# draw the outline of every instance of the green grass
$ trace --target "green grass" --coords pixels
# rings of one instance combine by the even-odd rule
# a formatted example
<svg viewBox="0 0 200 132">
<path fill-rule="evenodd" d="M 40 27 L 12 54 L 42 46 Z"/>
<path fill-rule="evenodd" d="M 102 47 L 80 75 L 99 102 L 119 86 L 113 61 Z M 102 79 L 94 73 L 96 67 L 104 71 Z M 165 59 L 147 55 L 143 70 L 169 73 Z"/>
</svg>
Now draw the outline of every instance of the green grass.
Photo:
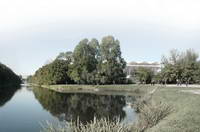
<svg viewBox="0 0 200 132">
<path fill-rule="evenodd" d="M 53 90 L 59 92 L 64 93 L 68 93 L 73 92 L 71 93 L 78 92 L 85 92 L 98 93 L 102 93 L 106 91 L 106 93 L 113 92 L 119 92 L 123 93 L 124 91 L 124 93 L 133 92 L 137 92 L 138 88 L 139 89 L 141 90 L 139 91 L 148 92 L 154 88 L 154 86 L 144 85 L 42 85 L 41 87 Z"/>
<path fill-rule="evenodd" d="M 176 88 L 160 87 L 155 93 L 152 98 L 153 98 L 154 101 L 159 102 L 164 102 L 173 107 L 173 112 L 167 116 L 167 117 L 162 120 L 156 125 L 150 129 L 147 130 L 147 132 L 199 132 L 200 130 L 200 95 L 196 95 L 191 93 L 187 93 L 179 92 L 184 89 L 184 90 L 191 89 L 196 89 L 194 88 Z"/>
</svg>

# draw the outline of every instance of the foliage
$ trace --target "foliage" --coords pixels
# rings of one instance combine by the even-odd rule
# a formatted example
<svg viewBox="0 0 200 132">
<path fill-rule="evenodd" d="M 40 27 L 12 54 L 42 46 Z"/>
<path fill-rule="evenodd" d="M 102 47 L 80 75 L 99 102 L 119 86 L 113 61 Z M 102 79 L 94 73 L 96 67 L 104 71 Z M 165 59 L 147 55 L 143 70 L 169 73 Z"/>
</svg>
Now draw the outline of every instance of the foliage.
<svg viewBox="0 0 200 132">
<path fill-rule="evenodd" d="M 35 76 L 29 75 L 26 79 L 27 83 L 34 83 L 34 79 L 33 81 L 34 77 Z"/>
<path fill-rule="evenodd" d="M 67 73 L 68 71 L 68 65 L 67 61 L 61 60 L 56 60 L 52 63 L 48 64 L 44 66 L 38 70 L 36 72 L 34 76 L 33 78 L 32 76 L 32 82 L 33 82 L 40 85 L 47 85 L 62 84 L 71 83 L 73 82 L 69 77 Z"/>
<path fill-rule="evenodd" d="M 92 42 L 89 42 L 88 39 L 83 39 L 83 40 L 79 42 L 79 43 L 76 47 L 73 53 L 73 59 L 74 59 L 73 63 L 71 67 L 72 67 L 71 74 L 70 74 L 74 81 L 79 84 L 93 84 L 93 83 L 95 80 L 95 76 L 97 69 L 97 64 L 98 62 L 96 58 L 96 47 L 93 47 L 96 45 L 91 45 L 96 43 Z M 97 44 L 98 46 L 98 43 Z"/>
<path fill-rule="evenodd" d="M 28 80 L 32 80 L 32 82 L 39 84 L 63 84 L 67 83 L 86 84 L 122 84 L 126 82 L 126 76 L 124 70 L 126 66 L 126 62 L 124 60 L 121 56 L 121 52 L 120 45 L 119 41 L 114 39 L 111 35 L 103 38 L 100 44 L 97 39 L 93 39 L 90 41 L 87 39 L 83 39 L 75 48 L 73 52 L 69 51 L 70 52 L 63 52 L 59 54 L 53 62 L 44 66 L 37 71 L 34 76 L 29 78 Z M 63 64 L 57 64 L 61 62 Z"/>
<path fill-rule="evenodd" d="M 62 52 L 56 57 L 56 60 L 64 60 L 68 62 L 70 64 L 73 60 L 73 55 L 72 57 L 73 53 L 74 52 L 68 51 L 66 53 Z"/>
<path fill-rule="evenodd" d="M 125 61 L 121 56 L 120 42 L 119 41 L 114 39 L 114 37 L 110 36 L 108 36 L 103 38 L 100 47 L 101 61 L 99 70 L 100 76 L 100 82 L 103 84 L 121 84 L 125 83 L 125 79 L 126 75 L 125 76 L 124 70 L 126 66 L 126 62 Z"/>
<path fill-rule="evenodd" d="M 13 85 L 19 85 L 21 82 L 21 80 L 19 76 L 15 74 L 12 70 L 5 65 L 0 63 L 0 86 Z"/>
<path fill-rule="evenodd" d="M 200 74 L 200 63 L 198 59 L 199 56 L 198 55 L 194 50 L 190 49 L 184 52 L 180 52 L 176 50 L 172 50 L 170 53 L 169 57 L 167 57 L 163 56 L 162 60 L 162 64 L 165 65 L 160 74 L 160 80 L 164 80 L 168 83 L 175 83 L 179 80 L 180 82 L 191 83 L 197 83 L 199 82 Z"/>
<path fill-rule="evenodd" d="M 135 74 L 132 76 L 136 77 L 139 82 L 142 83 L 148 84 L 152 82 L 155 74 L 153 70 L 149 68 L 141 67 L 137 68 L 139 69 L 135 69 L 137 70 L 133 73 L 131 74 Z"/>
</svg>

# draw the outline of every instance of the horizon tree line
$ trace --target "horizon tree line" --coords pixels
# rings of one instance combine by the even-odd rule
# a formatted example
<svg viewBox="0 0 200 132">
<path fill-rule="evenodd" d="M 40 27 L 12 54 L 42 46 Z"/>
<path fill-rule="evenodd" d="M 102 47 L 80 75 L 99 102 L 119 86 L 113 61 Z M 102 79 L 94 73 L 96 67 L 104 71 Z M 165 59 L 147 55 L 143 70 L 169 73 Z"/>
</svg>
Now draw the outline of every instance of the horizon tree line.
<svg viewBox="0 0 200 132">
<path fill-rule="evenodd" d="M 34 75 L 28 78 L 28 82 L 36 83 L 40 85 L 71 84 L 87 84 L 94 85 L 101 84 L 99 85 L 108 84 L 117 84 L 136 83 L 135 80 L 143 84 L 158 83 L 168 84 L 168 83 L 172 84 L 188 83 L 186 84 L 195 83 L 200 83 L 200 64 L 199 57 L 198 53 L 191 49 L 181 52 L 175 49 L 171 50 L 168 56 L 162 56 L 161 63 L 163 66 L 160 72 L 156 73 L 151 69 L 143 67 L 140 67 L 131 75 L 135 78 L 133 82 L 126 78 L 126 73 L 125 69 L 126 67 L 126 63 L 121 54 L 120 42 L 112 36 L 107 36 L 102 38 L 100 42 L 94 38 L 90 40 L 86 39 L 81 40 L 77 45 L 73 51 L 62 52 L 50 63 L 43 66 L 36 71 Z"/>
</svg>

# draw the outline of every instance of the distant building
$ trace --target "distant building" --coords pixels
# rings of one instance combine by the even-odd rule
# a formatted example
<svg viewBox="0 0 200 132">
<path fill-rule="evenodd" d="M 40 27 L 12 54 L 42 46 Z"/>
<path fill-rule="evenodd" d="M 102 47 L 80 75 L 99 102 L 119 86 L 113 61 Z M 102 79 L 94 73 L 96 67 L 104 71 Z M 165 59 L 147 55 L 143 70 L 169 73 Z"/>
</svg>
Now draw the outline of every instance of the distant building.
<svg viewBox="0 0 200 132">
<path fill-rule="evenodd" d="M 141 67 L 153 69 L 152 70 L 157 73 L 158 72 L 161 70 L 161 64 L 157 62 L 150 63 L 146 62 L 140 62 L 142 63 L 135 62 L 131 62 L 129 63 L 128 63 L 126 68 L 127 78 L 130 78 L 131 77 L 131 73 L 134 73 L 135 70 L 137 70 L 137 68 Z"/>
</svg>

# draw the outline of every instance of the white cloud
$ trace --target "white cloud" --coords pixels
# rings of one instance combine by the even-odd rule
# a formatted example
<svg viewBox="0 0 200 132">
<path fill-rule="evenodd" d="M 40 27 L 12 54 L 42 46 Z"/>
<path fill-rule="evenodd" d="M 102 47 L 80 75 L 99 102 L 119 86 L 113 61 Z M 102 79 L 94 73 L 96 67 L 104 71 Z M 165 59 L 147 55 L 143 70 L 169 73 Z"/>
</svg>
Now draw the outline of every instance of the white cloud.
<svg viewBox="0 0 200 132">
<path fill-rule="evenodd" d="M 194 28 L 199 27 L 200 21 L 199 13 L 200 11 L 199 4 L 200 6 L 200 0 L 2 0 L 0 3 L 0 29 L 4 29 L 21 28 L 27 26 L 34 25 L 62 20 L 70 20 L 75 19 L 79 20 L 88 21 L 93 18 L 100 18 L 104 20 L 121 19 L 140 21 L 144 21 L 149 22 L 184 28 Z"/>
</svg>

